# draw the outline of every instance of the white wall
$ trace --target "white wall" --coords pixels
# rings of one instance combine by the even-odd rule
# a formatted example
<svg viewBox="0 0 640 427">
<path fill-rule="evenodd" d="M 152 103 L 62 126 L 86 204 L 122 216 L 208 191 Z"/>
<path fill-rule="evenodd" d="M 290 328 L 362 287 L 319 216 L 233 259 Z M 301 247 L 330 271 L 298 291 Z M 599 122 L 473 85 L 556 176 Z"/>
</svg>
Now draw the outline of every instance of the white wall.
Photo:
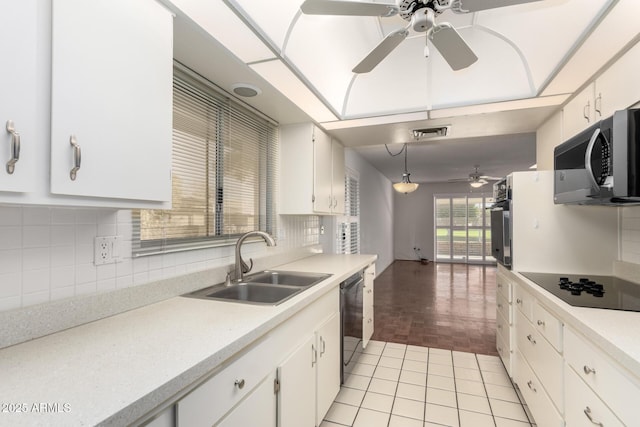
<svg viewBox="0 0 640 427">
<path fill-rule="evenodd" d="M 418 260 L 413 247 L 420 248 L 422 257 L 434 261 L 434 194 L 492 194 L 492 185 L 486 185 L 478 189 L 473 189 L 467 182 L 462 183 L 448 183 L 434 184 L 422 183 L 415 192 L 408 194 L 402 194 L 394 191 L 394 210 L 395 214 L 394 233 L 395 259 L 410 260 Z"/>
<path fill-rule="evenodd" d="M 376 271 L 378 275 L 394 261 L 393 235 L 394 231 L 394 212 L 392 183 L 380 172 L 353 150 L 345 149 L 345 166 L 359 173 L 360 194 L 361 253 L 377 254 Z M 328 223 L 325 216 L 324 223 Z M 322 245 L 326 248 L 326 242 Z"/>
<path fill-rule="evenodd" d="M 39 304 L 74 296 L 96 294 L 134 286 L 234 263 L 233 246 L 221 247 L 161 255 L 133 258 L 131 250 L 132 226 L 130 210 L 56 208 L 0 205 L 0 311 Z M 289 250 L 318 243 L 318 216 L 282 216 L 280 220 L 277 241 L 278 246 L 269 252 Z M 122 263 L 93 266 L 93 241 L 95 236 L 123 235 L 121 248 Z M 255 243 L 243 248 L 243 253 L 258 257 L 267 253 L 266 244 Z"/>
</svg>

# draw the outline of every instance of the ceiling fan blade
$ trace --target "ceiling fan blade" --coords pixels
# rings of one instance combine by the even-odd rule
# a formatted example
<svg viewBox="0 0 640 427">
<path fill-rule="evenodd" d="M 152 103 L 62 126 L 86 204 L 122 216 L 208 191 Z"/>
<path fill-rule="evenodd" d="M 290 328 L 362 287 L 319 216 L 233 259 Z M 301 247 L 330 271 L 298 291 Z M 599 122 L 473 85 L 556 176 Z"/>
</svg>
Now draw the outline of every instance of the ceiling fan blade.
<svg viewBox="0 0 640 427">
<path fill-rule="evenodd" d="M 451 9 L 457 13 L 470 13 L 484 10 L 509 6 L 540 1 L 542 0 L 462 0 Z"/>
<path fill-rule="evenodd" d="M 306 0 L 300 7 L 303 13 L 314 15 L 335 15 L 358 16 L 377 16 L 386 17 L 396 15 L 399 11 L 398 7 L 394 4 L 375 3 L 369 2 L 349 1 L 327 0 Z"/>
<path fill-rule="evenodd" d="M 468 67 L 477 61 L 478 58 L 468 45 L 455 29 L 449 23 L 443 23 L 434 28 L 429 34 L 429 38 L 433 44 L 454 71 L 460 70 Z"/>
<path fill-rule="evenodd" d="M 357 74 L 370 72 L 386 57 L 408 36 L 409 32 L 406 28 L 401 28 L 390 33 L 372 50 L 369 53 L 359 64 L 354 67 L 352 71 Z"/>
<path fill-rule="evenodd" d="M 497 177 L 483 175 L 478 178 L 491 181 L 494 181 L 502 179 L 503 178 Z"/>
</svg>

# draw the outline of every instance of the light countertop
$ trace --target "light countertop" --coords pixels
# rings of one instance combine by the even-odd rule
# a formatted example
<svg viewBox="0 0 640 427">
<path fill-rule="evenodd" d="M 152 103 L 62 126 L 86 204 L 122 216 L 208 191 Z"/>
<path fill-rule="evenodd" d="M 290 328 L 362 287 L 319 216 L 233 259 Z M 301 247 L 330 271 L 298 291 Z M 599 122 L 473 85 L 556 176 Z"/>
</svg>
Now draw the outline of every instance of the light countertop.
<svg viewBox="0 0 640 427">
<path fill-rule="evenodd" d="M 38 425 L 55 426 L 125 425 L 134 422 L 155 408 L 171 400 L 184 389 L 263 335 L 329 291 L 350 275 L 370 264 L 377 258 L 373 255 L 316 255 L 273 268 L 284 270 L 329 273 L 333 276 L 277 306 L 265 306 L 178 297 L 173 298 L 0 350 L 0 405 L 0 426 Z"/>
<path fill-rule="evenodd" d="M 530 293 L 548 309 L 552 312 L 566 325 L 581 333 L 636 377 L 636 381 L 640 381 L 640 312 L 590 308 L 571 306 L 525 277 L 518 273 L 514 273 L 525 290 Z"/>
</svg>

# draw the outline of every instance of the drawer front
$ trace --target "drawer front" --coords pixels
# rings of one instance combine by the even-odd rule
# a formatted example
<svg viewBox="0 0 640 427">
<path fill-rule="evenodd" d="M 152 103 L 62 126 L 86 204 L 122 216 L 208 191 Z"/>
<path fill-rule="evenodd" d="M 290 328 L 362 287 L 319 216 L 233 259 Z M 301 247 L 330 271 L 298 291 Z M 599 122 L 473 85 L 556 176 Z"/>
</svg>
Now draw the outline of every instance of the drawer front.
<svg viewBox="0 0 640 427">
<path fill-rule="evenodd" d="M 519 311 L 516 320 L 516 339 L 518 348 L 544 386 L 544 388 L 547 392 L 557 408 L 562 408 L 563 391 L 563 361 L 562 357 L 546 340 Z"/>
<path fill-rule="evenodd" d="M 501 359 L 510 377 L 513 377 L 512 366 L 511 364 L 512 354 L 510 346 L 508 342 L 509 340 L 504 338 L 504 337 L 499 331 L 496 335 L 496 348 Z"/>
<path fill-rule="evenodd" d="M 275 361 L 264 360 L 275 353 L 268 336 L 260 342 L 208 380 L 178 402 L 176 406 L 178 425 L 185 426 L 211 426 L 216 422 L 246 395 L 250 393 L 273 368 Z"/>
<path fill-rule="evenodd" d="M 509 303 L 513 302 L 512 301 L 512 287 L 511 283 L 507 277 L 499 272 L 498 272 L 496 276 L 496 280 L 497 294 L 502 295 L 506 298 Z"/>
<path fill-rule="evenodd" d="M 591 427 L 600 423 L 601 426 L 611 427 L 624 426 L 613 413 L 581 379 L 568 365 L 565 371 L 565 419 L 568 426 L 587 426 Z"/>
<path fill-rule="evenodd" d="M 533 324 L 537 331 L 543 335 L 548 341 L 558 352 L 562 352 L 562 323 L 555 316 L 550 313 L 543 307 L 537 303 L 533 307 Z"/>
<path fill-rule="evenodd" d="M 498 293 L 496 301 L 496 309 L 498 314 L 500 314 L 507 320 L 508 324 L 512 324 L 512 312 L 511 307 L 504 295 Z"/>
<path fill-rule="evenodd" d="M 584 338 L 569 328 L 565 328 L 565 359 L 569 365 L 577 374 L 609 407 L 622 422 L 628 425 L 632 425 L 638 421 L 638 396 L 640 396 L 640 387 L 637 378 L 633 378 L 630 373 L 626 372 L 604 353 Z"/>
<path fill-rule="evenodd" d="M 514 380 L 518 385 L 526 403 L 528 405 L 537 425 L 547 427 L 564 427 L 564 420 L 557 410 L 549 397 L 520 352 L 516 349 L 513 354 L 514 358 Z"/>
<path fill-rule="evenodd" d="M 533 306 L 534 300 L 532 296 L 528 293 L 519 285 L 515 284 L 514 287 L 514 307 L 521 311 L 531 322 L 533 319 Z"/>
</svg>

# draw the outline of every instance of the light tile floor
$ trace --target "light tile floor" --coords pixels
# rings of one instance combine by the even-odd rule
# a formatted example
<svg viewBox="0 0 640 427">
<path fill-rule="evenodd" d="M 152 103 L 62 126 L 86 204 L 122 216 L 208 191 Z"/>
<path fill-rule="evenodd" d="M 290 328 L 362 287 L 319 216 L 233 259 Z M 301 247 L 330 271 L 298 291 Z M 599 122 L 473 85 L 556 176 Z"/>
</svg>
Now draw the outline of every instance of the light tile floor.
<svg viewBox="0 0 640 427">
<path fill-rule="evenodd" d="M 467 427 L 528 427 L 535 426 L 517 391 L 511 382 L 499 357 L 378 341 L 371 341 L 365 350 L 356 350 L 345 368 L 345 382 L 320 427 L 421 427 L 444 426 Z"/>
</svg>

